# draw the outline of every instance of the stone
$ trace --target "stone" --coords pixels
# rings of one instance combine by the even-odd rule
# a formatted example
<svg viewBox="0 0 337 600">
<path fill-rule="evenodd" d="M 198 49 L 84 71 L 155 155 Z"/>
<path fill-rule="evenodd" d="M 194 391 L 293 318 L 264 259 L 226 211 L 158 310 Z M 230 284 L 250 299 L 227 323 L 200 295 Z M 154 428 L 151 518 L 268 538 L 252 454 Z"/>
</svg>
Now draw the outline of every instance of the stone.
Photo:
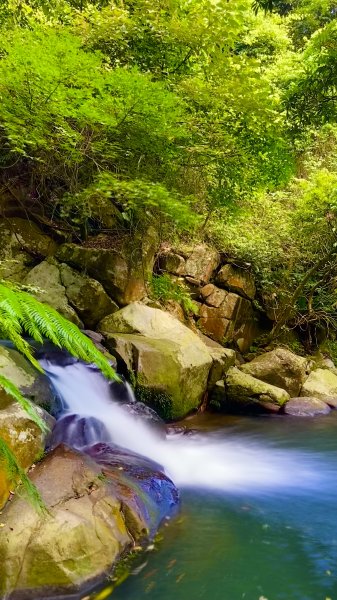
<svg viewBox="0 0 337 600">
<path fill-rule="evenodd" d="M 225 264 L 221 269 L 217 275 L 216 280 L 217 284 L 239 294 L 244 297 L 251 300 L 254 299 L 256 292 L 255 284 L 253 276 L 246 270 L 236 267 L 230 264 Z"/>
<path fill-rule="evenodd" d="M 208 283 L 220 262 L 220 257 L 217 251 L 205 245 L 201 244 L 194 247 L 192 252 L 186 261 L 185 269 L 186 275 L 194 278 L 198 281 L 205 284 Z"/>
<path fill-rule="evenodd" d="M 3 510 L 2 520 L 5 524 L 0 536 L 0 595 L 12 598 L 35 598 L 62 597 L 73 594 L 81 596 L 110 573 L 120 556 L 137 544 L 150 538 L 161 520 L 166 516 L 170 516 L 179 498 L 171 481 L 158 471 L 158 465 L 125 450 L 103 444 L 96 444 L 84 455 L 60 445 L 37 465 L 31 475 L 31 479 L 38 489 L 49 511 L 47 515 L 41 514 L 19 497 L 15 497 Z"/>
<path fill-rule="evenodd" d="M 61 282 L 64 287 L 67 298 L 70 304 L 75 310 L 87 328 L 94 328 L 99 321 L 105 316 L 119 310 L 118 306 L 114 301 L 109 298 L 102 285 L 96 280 L 85 275 L 79 273 L 64 263 L 59 266 Z"/>
<path fill-rule="evenodd" d="M 23 279 L 35 263 L 37 259 L 42 259 L 53 254 L 57 248 L 57 244 L 48 236 L 41 231 L 37 225 L 30 220 L 15 217 L 13 218 L 0 219 L 0 277 L 2 278 L 21 283 Z"/>
<path fill-rule="evenodd" d="M 14 383 L 19 389 L 23 395 L 44 409 L 50 411 L 54 404 L 54 393 L 48 378 L 43 374 L 37 371 L 26 358 L 13 348 L 2 346 L 0 344 L 0 374 Z"/>
<path fill-rule="evenodd" d="M 221 307 L 219 308 L 210 307 L 206 305 L 202 305 L 199 313 L 200 317 L 198 324 L 201 330 L 207 335 L 213 339 L 222 343 L 224 343 L 232 338 L 233 325 L 229 319 L 224 317 Z"/>
<path fill-rule="evenodd" d="M 226 393 L 228 401 L 237 405 L 246 406 L 258 404 L 262 407 L 265 407 L 269 410 L 272 405 L 279 408 L 291 398 L 285 390 L 255 378 L 236 367 L 232 367 L 228 371 L 225 379 Z"/>
<path fill-rule="evenodd" d="M 305 358 L 298 356 L 287 349 L 279 347 L 269 352 L 263 354 L 257 357 L 250 362 L 243 365 L 240 368 L 243 372 L 287 391 L 292 396 L 298 396 L 301 388 L 307 378 L 310 371 L 310 362 Z"/>
<path fill-rule="evenodd" d="M 284 413 L 288 415 L 300 417 L 311 417 L 321 415 L 325 415 L 329 413 L 331 409 L 325 402 L 316 398 L 310 397 L 298 397 L 296 398 L 292 398 L 285 404 L 284 409 Z"/>
<path fill-rule="evenodd" d="M 329 370 L 327 369 L 317 369 L 312 371 L 301 388 L 300 396 L 305 397 L 314 397 L 328 403 L 334 405 L 334 398 L 337 398 L 337 375 Z"/>
<path fill-rule="evenodd" d="M 206 304 L 212 307 L 218 308 L 219 307 L 224 303 L 227 296 L 229 295 L 227 291 L 216 288 L 215 289 L 211 294 L 207 296 L 206 300 Z"/>
<path fill-rule="evenodd" d="M 24 470 L 28 469 L 43 452 L 45 446 L 46 436 L 30 418 L 20 405 L 5 395 L 2 389 L 0 393 L 0 438 L 5 441 L 15 456 L 19 464 Z M 15 486 L 15 481 L 11 480 L 10 476 L 2 464 L 0 467 L 0 508 L 5 504 L 10 492 Z M 37 411 L 47 424 L 52 428 L 54 420 L 50 415 L 40 408 L 36 407 Z"/>
<path fill-rule="evenodd" d="M 209 283 L 207 284 L 201 288 L 200 293 L 201 296 L 203 300 L 206 300 L 206 298 L 215 292 L 217 289 L 215 285 L 211 283 Z"/>
<path fill-rule="evenodd" d="M 101 283 L 109 296 L 118 304 L 123 306 L 147 296 L 147 283 L 152 275 L 154 263 L 158 242 L 157 233 L 153 228 L 149 228 L 147 232 L 134 238 L 127 236 L 121 243 L 119 248 L 111 248 L 110 238 L 107 242 L 108 247 L 95 247 L 95 240 L 92 241 L 93 247 L 81 246 L 74 244 L 63 244 L 56 255 L 59 260 L 89 275 Z M 104 238 L 101 243 L 104 245 Z"/>
<path fill-rule="evenodd" d="M 32 269 L 24 279 L 24 284 L 36 289 L 31 292 L 34 297 L 41 302 L 49 305 L 59 312 L 63 316 L 78 326 L 83 328 L 83 323 L 79 318 L 72 306 L 69 304 L 65 288 L 62 284 L 58 265 L 56 261 L 45 260 Z"/>
<path fill-rule="evenodd" d="M 210 352 L 213 359 L 213 363 L 210 372 L 208 382 L 208 388 L 211 389 L 215 386 L 216 382 L 222 379 L 225 375 L 229 368 L 235 365 L 236 359 L 236 354 L 234 350 L 226 348 L 221 347 L 219 348 L 210 348 Z"/>
<path fill-rule="evenodd" d="M 186 262 L 184 258 L 178 254 L 172 252 L 168 252 L 160 255 L 158 261 L 160 270 L 177 275 L 185 275 L 185 266 Z"/>
<path fill-rule="evenodd" d="M 139 303 L 134 303 L 103 319 L 98 326 L 98 330 L 106 337 L 109 350 L 114 353 L 116 334 L 137 334 L 137 338 L 126 338 L 118 343 L 123 344 L 128 342 L 133 348 L 131 355 L 129 350 L 123 349 L 128 371 L 132 363 L 139 386 L 148 389 L 161 389 L 170 400 L 172 408 L 171 418 L 180 418 L 199 406 L 207 389 L 207 381 L 212 361 L 212 357 L 209 350 L 196 334 L 169 314 L 161 310 L 145 306 Z M 118 341 L 122 338 L 118 335 Z M 143 397 L 139 399 L 146 401 Z"/>
</svg>

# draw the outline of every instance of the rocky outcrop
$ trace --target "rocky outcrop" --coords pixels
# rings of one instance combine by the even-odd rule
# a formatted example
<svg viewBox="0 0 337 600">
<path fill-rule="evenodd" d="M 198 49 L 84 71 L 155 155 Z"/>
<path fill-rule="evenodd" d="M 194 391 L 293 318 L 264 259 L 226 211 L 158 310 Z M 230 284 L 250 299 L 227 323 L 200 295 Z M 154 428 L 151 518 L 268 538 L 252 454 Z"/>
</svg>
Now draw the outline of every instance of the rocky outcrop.
<svg viewBox="0 0 337 600">
<path fill-rule="evenodd" d="M 137 303 L 133 303 L 121 310 L 107 317 L 100 322 L 99 329 L 107 339 L 107 345 L 110 351 L 123 361 L 128 371 L 135 375 L 137 389 L 141 394 L 140 399 L 160 410 L 160 415 L 170 419 L 181 418 L 200 405 L 207 388 L 208 375 L 212 364 L 212 357 L 210 351 L 195 333 L 166 312 Z"/>
<path fill-rule="evenodd" d="M 76 312 L 69 303 L 64 285 L 62 284 L 61 277 L 57 262 L 52 259 L 42 262 L 32 269 L 24 279 L 25 285 L 31 286 L 35 290 L 31 292 L 36 299 L 51 306 L 70 321 L 83 328 L 83 325 Z"/>
<path fill-rule="evenodd" d="M 202 244 L 194 247 L 187 259 L 185 265 L 185 274 L 188 276 L 193 278 L 203 285 L 209 282 L 213 274 L 220 262 L 220 257 L 217 251 L 212 248 Z"/>
<path fill-rule="evenodd" d="M 216 283 L 220 286 L 237 293 L 242 296 L 250 300 L 254 299 L 256 292 L 255 284 L 253 276 L 247 270 L 241 269 L 230 264 L 226 264 L 221 269 L 217 275 L 216 279 Z"/>
<path fill-rule="evenodd" d="M 31 400 L 40 407 L 50 411 L 54 403 L 54 393 L 47 377 L 38 371 L 17 351 L 11 348 L 0 345 L 0 375 L 2 375 L 14 383 L 19 388 L 23 395 Z"/>
<path fill-rule="evenodd" d="M 99 443 L 88 451 L 92 457 L 81 455 L 63 446 L 59 446 L 37 466 L 31 476 L 49 511 L 49 515 L 42 515 L 20 498 L 15 498 L 6 508 L 1 518 L 5 524 L 0 537 L 0 593 L 11 600 L 17 598 L 46 598 L 88 590 L 92 584 L 107 575 L 122 553 L 149 536 L 158 525 L 158 519 L 171 514 L 178 500 L 177 493 L 171 481 L 158 471 L 158 466 L 145 459 Z"/>
<path fill-rule="evenodd" d="M 43 452 L 45 445 L 46 435 L 42 433 L 38 426 L 30 419 L 26 412 L 22 409 L 18 403 L 12 401 L 1 388 L 0 393 L 0 438 L 5 441 L 15 456 L 20 466 L 25 470 L 31 466 L 37 458 L 39 458 Z M 0 508 L 3 506 L 9 496 L 10 490 L 14 489 L 17 483 L 13 477 L 8 471 L 1 461 L 0 468 Z M 54 420 L 42 408 L 36 408 L 40 415 L 51 428 Z"/>
<path fill-rule="evenodd" d="M 103 235 L 98 237 L 92 241 L 93 246 L 81 246 L 74 244 L 64 244 L 57 253 L 57 259 L 91 276 L 101 283 L 109 296 L 120 305 L 124 306 L 134 301 L 142 299 L 146 294 L 146 284 L 152 274 L 155 254 L 158 242 L 155 230 L 151 228 L 142 236 L 131 240 L 129 237 L 121 241 L 118 248 L 111 248 L 111 242 L 110 238 L 105 239 Z M 105 241 L 108 247 L 104 247 Z"/>
<path fill-rule="evenodd" d="M 245 407 L 252 405 L 257 405 L 268 410 L 277 410 L 289 400 L 290 396 L 285 390 L 255 378 L 248 374 L 244 373 L 234 366 L 226 373 L 225 384 L 226 399 L 229 404 L 233 404 Z"/>
<path fill-rule="evenodd" d="M 89 328 L 94 328 L 99 321 L 107 315 L 119 310 L 118 305 L 109 298 L 102 285 L 96 280 L 85 275 L 79 273 L 67 265 L 62 263 L 59 267 L 61 282 L 64 287 L 67 298 L 70 304 L 76 311 L 83 323 Z"/>
<path fill-rule="evenodd" d="M 284 408 L 284 413 L 288 415 L 299 417 L 311 417 L 321 415 L 325 415 L 329 413 L 331 409 L 325 402 L 316 398 L 310 397 L 297 397 L 289 400 L 286 404 Z"/>
<path fill-rule="evenodd" d="M 277 348 L 255 358 L 250 362 L 243 365 L 240 368 L 243 372 L 261 380 L 285 390 L 293 397 L 298 396 L 301 388 L 308 376 L 310 371 L 310 360 L 296 355 L 290 351 L 284 348 Z"/>
<path fill-rule="evenodd" d="M 312 371 L 302 387 L 300 395 L 306 397 L 310 396 L 321 400 L 332 406 L 337 407 L 337 375 L 327 369 L 317 369 Z"/>
</svg>

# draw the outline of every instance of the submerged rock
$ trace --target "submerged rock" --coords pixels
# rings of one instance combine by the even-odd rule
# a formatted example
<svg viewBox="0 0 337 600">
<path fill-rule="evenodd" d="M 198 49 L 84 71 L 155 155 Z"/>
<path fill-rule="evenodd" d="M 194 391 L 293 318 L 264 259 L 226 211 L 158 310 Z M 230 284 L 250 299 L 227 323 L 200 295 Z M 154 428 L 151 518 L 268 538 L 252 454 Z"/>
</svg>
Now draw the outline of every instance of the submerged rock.
<svg viewBox="0 0 337 600">
<path fill-rule="evenodd" d="M 208 377 L 213 358 L 209 350 L 197 335 L 168 313 L 138 303 L 134 303 L 100 321 L 99 329 L 106 337 L 108 348 L 136 379 L 136 388 L 140 399 L 154 408 L 161 417 L 168 419 L 180 419 L 200 405 L 207 388 Z"/>
<path fill-rule="evenodd" d="M 286 390 L 290 395 L 295 397 L 299 394 L 301 387 L 307 378 L 310 371 L 310 362 L 305 358 L 296 355 L 290 351 L 284 348 L 276 348 L 276 349 L 257 357 L 248 363 L 241 365 L 240 370 L 245 373 L 270 384 Z"/>
<path fill-rule="evenodd" d="M 300 417 L 311 417 L 321 415 L 325 415 L 329 413 L 331 409 L 325 402 L 316 398 L 310 397 L 299 397 L 295 398 L 291 398 L 287 403 L 284 408 L 284 414 Z"/>
<path fill-rule="evenodd" d="M 157 465 L 138 456 L 102 443 L 87 450 L 90 456 L 77 453 L 63 446 L 57 448 L 37 465 L 31 477 L 40 492 L 49 511 L 48 515 L 42 515 L 20 498 L 15 498 L 4 510 L 2 518 L 5 524 L 0 537 L 0 593 L 10 599 L 46 598 L 78 592 L 82 593 L 109 573 L 121 554 L 141 541 L 150 538 L 162 519 L 173 514 L 179 500 L 177 492 L 172 482 L 157 469 Z"/>
</svg>

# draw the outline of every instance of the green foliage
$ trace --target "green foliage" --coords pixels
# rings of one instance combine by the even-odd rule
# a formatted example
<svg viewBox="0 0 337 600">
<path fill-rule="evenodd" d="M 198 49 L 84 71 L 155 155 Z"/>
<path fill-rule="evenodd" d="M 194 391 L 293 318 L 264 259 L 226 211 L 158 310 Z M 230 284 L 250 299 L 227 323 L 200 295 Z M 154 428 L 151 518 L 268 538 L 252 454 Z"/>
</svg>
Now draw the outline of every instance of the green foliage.
<svg viewBox="0 0 337 600">
<path fill-rule="evenodd" d="M 42 432 L 47 433 L 50 431 L 44 420 L 42 419 L 32 403 L 28 399 L 23 396 L 18 388 L 12 382 L 2 375 L 0 375 L 0 387 L 17 402 L 18 402 L 23 409 L 28 415 L 31 420 L 40 428 Z"/>
<path fill-rule="evenodd" d="M 178 302 L 182 307 L 186 314 L 198 314 L 198 308 L 191 298 L 187 288 L 181 283 L 175 281 L 167 273 L 162 275 L 154 275 L 150 281 L 151 295 L 154 299 L 164 303 L 170 301 Z"/>
</svg>

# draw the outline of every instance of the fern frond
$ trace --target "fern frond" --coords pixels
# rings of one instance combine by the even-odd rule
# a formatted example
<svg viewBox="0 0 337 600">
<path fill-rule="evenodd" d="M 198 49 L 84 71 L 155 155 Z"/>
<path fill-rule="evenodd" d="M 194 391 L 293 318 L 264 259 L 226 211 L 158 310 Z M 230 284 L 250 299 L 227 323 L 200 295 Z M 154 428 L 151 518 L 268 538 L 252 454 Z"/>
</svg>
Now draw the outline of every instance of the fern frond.
<svg viewBox="0 0 337 600">
<path fill-rule="evenodd" d="M 40 428 L 43 433 L 49 433 L 49 428 L 43 419 L 41 418 L 36 409 L 29 399 L 25 398 L 21 393 L 19 389 L 9 380 L 5 376 L 0 375 L 0 386 L 4 389 L 6 393 L 16 400 L 25 411 L 33 422 Z"/>
<path fill-rule="evenodd" d="M 14 487 L 19 486 L 17 491 L 28 499 L 34 507 L 42 513 L 46 513 L 48 512 L 44 503 L 35 485 L 31 481 L 24 471 L 17 462 L 16 458 L 4 440 L 0 436 L 0 464 L 4 469 L 12 486 Z"/>
<path fill-rule="evenodd" d="M 17 349 L 22 352 L 41 372 L 41 368 L 33 355 L 29 344 L 21 337 L 26 333 L 41 344 L 44 338 L 48 339 L 55 345 L 68 351 L 71 355 L 75 356 L 88 363 L 95 363 L 108 379 L 119 379 L 107 359 L 95 346 L 91 340 L 81 333 L 78 327 L 63 317 L 54 309 L 38 301 L 29 294 L 10 284 L 3 282 L 0 285 L 0 327 L 6 335 L 15 345 Z"/>
</svg>

